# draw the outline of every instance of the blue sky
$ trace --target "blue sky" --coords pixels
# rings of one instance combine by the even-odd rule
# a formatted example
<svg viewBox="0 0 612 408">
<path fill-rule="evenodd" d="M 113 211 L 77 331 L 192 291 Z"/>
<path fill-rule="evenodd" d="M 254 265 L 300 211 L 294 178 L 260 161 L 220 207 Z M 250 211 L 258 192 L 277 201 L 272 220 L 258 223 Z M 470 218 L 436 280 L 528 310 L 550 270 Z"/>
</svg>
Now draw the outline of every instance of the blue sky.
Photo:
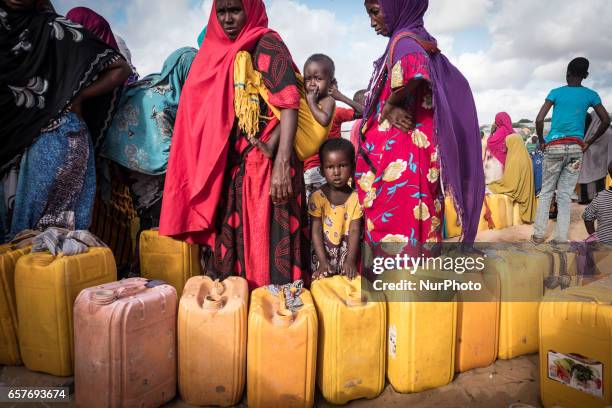
<svg viewBox="0 0 612 408">
<path fill-rule="evenodd" d="M 596 88 L 607 106 L 612 107 L 612 63 L 609 52 L 612 47 L 612 37 L 604 22 L 612 20 L 611 0 L 588 0 L 588 6 L 578 7 L 570 0 L 431 0 L 425 20 L 427 28 L 438 40 L 441 48 L 453 63 L 459 67 L 472 85 L 481 123 L 489 123 L 497 111 L 507 111 L 515 120 L 534 117 L 551 87 L 563 85 L 565 66 L 575 56 L 585 56 L 591 60 L 591 75 L 584 85 Z M 372 62 L 385 50 L 386 40 L 376 36 L 370 27 L 361 0 L 265 0 L 271 26 L 282 35 L 299 67 L 314 52 L 328 53 L 336 62 L 338 80 L 343 90 L 350 95 L 367 84 L 371 74 Z M 88 6 L 106 16 L 115 32 L 123 37 L 132 51 L 134 64 L 143 75 L 159 70 L 166 56 L 179 47 L 187 45 L 195 46 L 195 39 L 208 18 L 212 0 L 55 0 L 55 4 L 61 13 L 77 5 Z"/>
</svg>

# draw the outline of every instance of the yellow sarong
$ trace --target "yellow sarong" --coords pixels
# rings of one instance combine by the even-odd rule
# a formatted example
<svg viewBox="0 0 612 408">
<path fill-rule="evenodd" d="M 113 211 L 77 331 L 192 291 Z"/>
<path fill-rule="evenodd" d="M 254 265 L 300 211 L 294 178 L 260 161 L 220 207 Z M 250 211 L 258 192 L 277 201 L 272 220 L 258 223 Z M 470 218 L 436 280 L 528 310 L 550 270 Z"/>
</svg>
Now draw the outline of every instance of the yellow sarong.
<svg viewBox="0 0 612 408">
<path fill-rule="evenodd" d="M 251 56 L 247 51 L 237 53 L 234 65 L 234 107 L 239 127 L 249 138 L 254 137 L 259 131 L 260 116 L 259 95 L 270 108 L 276 118 L 280 119 L 280 110 L 269 103 L 269 92 L 264 83 L 261 73 L 254 69 Z M 294 143 L 294 149 L 298 158 L 303 161 L 316 154 L 320 146 L 328 137 L 332 122 L 326 127 L 321 126 L 314 118 L 306 99 L 303 77 L 296 73 L 300 95 L 300 102 L 296 135 Z"/>
</svg>

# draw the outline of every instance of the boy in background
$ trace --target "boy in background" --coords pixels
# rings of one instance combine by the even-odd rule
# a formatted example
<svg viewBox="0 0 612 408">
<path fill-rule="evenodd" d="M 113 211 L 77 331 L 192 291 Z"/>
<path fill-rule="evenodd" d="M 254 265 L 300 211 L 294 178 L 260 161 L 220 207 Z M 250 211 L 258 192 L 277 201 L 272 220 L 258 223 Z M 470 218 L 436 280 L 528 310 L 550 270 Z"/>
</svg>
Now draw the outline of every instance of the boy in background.
<svg viewBox="0 0 612 408">
<path fill-rule="evenodd" d="M 536 122 L 536 130 L 544 155 L 542 188 L 537 209 L 532 242 L 539 244 L 544 242 L 548 224 L 549 210 L 553 195 L 557 190 L 557 200 L 558 212 L 556 229 L 553 242 L 568 242 L 571 197 L 576 186 L 580 172 L 583 152 L 606 131 L 610 123 L 610 117 L 601 102 L 599 95 L 594 91 L 581 85 L 582 81 L 588 77 L 589 61 L 585 58 L 576 58 L 569 63 L 566 75 L 567 85 L 551 91 L 539 113 Z M 584 143 L 585 125 L 585 117 L 589 108 L 593 108 L 601 120 L 601 124 L 595 135 L 588 143 Z M 543 138 L 544 121 L 548 113 L 554 107 L 550 134 Z"/>
</svg>

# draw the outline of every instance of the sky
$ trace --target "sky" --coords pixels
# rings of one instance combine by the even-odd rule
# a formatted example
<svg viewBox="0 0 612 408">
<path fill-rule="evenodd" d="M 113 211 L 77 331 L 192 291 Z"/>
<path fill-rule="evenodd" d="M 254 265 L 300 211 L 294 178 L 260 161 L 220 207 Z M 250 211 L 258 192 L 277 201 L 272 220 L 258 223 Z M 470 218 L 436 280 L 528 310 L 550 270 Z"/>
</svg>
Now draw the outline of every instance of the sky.
<svg viewBox="0 0 612 408">
<path fill-rule="evenodd" d="M 426 28 L 438 39 L 441 50 L 466 76 L 473 89 L 481 125 L 491 123 L 498 111 L 507 111 L 515 122 L 522 118 L 534 120 L 550 89 L 565 85 L 565 71 L 568 63 L 573 57 L 584 56 L 591 61 L 590 77 L 583 84 L 598 91 L 607 109 L 612 110 L 612 36 L 608 27 L 612 17 L 612 2 L 608 0 L 587 0 L 580 2 L 569 0 L 431 0 L 425 19 Z M 279 32 L 300 68 L 309 55 L 320 52 L 330 55 L 336 63 L 336 75 L 341 90 L 350 97 L 357 90 L 367 87 L 372 71 L 372 64 L 385 50 L 387 39 L 376 35 L 371 28 L 361 0 L 265 0 L 271 28 Z M 196 46 L 196 38 L 208 21 L 213 0 L 69 0 L 54 0 L 54 4 L 61 15 L 76 6 L 87 6 L 106 17 L 114 31 L 124 38 L 133 55 L 132 61 L 142 76 L 160 70 L 164 60 L 174 50 L 183 46 Z"/>
</svg>

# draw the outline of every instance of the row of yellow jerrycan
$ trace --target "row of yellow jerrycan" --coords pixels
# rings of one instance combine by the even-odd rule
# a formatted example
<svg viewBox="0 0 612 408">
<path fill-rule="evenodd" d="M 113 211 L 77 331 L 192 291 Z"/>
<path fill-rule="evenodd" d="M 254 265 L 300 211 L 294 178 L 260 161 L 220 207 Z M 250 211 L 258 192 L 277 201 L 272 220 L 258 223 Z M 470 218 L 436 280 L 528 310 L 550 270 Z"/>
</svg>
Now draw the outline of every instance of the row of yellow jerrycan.
<svg viewBox="0 0 612 408">
<path fill-rule="evenodd" d="M 391 384 L 400 392 L 415 392 L 443 385 L 451 381 L 455 372 L 489 365 L 497 358 L 509 358 L 538 351 L 538 302 L 505 301 L 522 296 L 541 297 L 543 276 L 554 267 L 556 255 L 540 251 L 497 251 L 489 256 L 489 265 L 496 272 L 485 278 L 474 273 L 473 279 L 488 279 L 486 287 L 494 292 L 499 290 L 502 302 L 470 302 L 470 298 L 458 299 L 463 302 L 389 302 L 387 317 L 384 302 L 361 298 L 358 281 L 349 282 L 339 276 L 313 284 L 312 291 L 318 312 L 318 320 L 310 294 L 305 290 L 302 296 L 305 306 L 295 313 L 288 313 L 278 298 L 263 287 L 252 294 L 248 330 L 248 395 L 250 406 L 310 406 L 314 391 L 317 321 L 319 326 L 317 382 L 325 398 L 339 404 L 358 398 L 373 398 L 383 390 L 385 374 L 385 350 L 388 342 L 387 375 Z M 10 251 L 5 246 L 1 257 L 3 288 L 7 306 L 2 309 L 2 326 L 7 334 L 0 354 L 14 357 L 5 364 L 17 364 L 19 356 L 15 343 L 15 313 L 10 318 L 11 301 L 9 281 L 17 258 L 21 256 L 16 273 L 18 313 L 20 317 L 19 336 L 24 362 L 30 369 L 58 375 L 70 375 L 74 361 L 71 305 L 81 289 L 115 280 L 114 262 L 109 250 L 99 248 L 75 257 L 53 257 L 48 254 L 25 255 L 28 250 Z M 208 278 L 196 277 L 186 285 L 179 313 L 179 388 L 185 400 L 192 403 L 230 405 L 239 398 L 244 383 L 245 349 L 247 289 L 246 282 L 237 277 L 216 285 Z M 185 276 L 192 248 L 173 241 L 175 247 L 171 252 L 188 262 L 170 264 L 178 275 Z M 227 364 L 205 370 L 212 356 L 229 355 Z M 203 330 L 206 317 L 227 318 L 225 322 L 209 321 L 214 330 Z M 163 246 L 151 252 L 155 255 L 170 250 Z M 211 372 L 213 377 L 196 375 L 203 371 Z M 148 251 L 141 251 L 141 256 L 148 257 Z M 210 350 L 200 344 L 211 344 Z M 152 241 L 151 248 L 161 243 Z"/>
<path fill-rule="evenodd" d="M 313 407 L 316 382 L 325 398 L 334 404 L 342 404 L 358 398 L 374 398 L 382 392 L 385 384 L 386 305 L 383 296 L 369 299 L 361 292 L 361 278 L 351 281 L 343 277 L 338 276 L 313 283 L 311 291 L 302 288 L 299 297 L 303 305 L 295 311 L 287 308 L 283 291 L 278 294 L 265 287 L 252 291 L 248 310 L 248 284 L 243 278 L 231 277 L 222 282 L 214 282 L 207 277 L 192 277 L 185 287 L 179 308 L 178 325 L 178 381 L 181 398 L 188 403 L 201 406 L 207 405 L 230 406 L 239 402 L 246 382 L 248 407 Z"/>
<path fill-rule="evenodd" d="M 55 257 L 47 253 L 29 254 L 30 247 L 18 249 L 5 244 L 0 247 L 0 364 L 15 365 L 23 363 L 30 369 L 60 376 L 72 376 L 74 358 L 72 337 L 73 327 L 73 316 L 72 309 L 75 299 L 82 289 L 117 280 L 116 266 L 112 252 L 106 248 L 92 248 L 86 253 L 68 257 L 60 255 Z M 141 270 L 145 278 L 164 280 L 176 288 L 179 296 L 188 278 L 201 274 L 198 247 L 165 237 L 159 237 L 156 231 L 144 231 L 140 238 Z"/>
<path fill-rule="evenodd" d="M 478 231 L 484 231 L 492 228 L 498 230 L 508 228 L 517 225 L 522 225 L 523 223 L 521 216 L 519 204 L 513 201 L 512 197 L 502 194 L 486 194 L 484 200 L 479 223 Z M 445 238 L 452 238 L 461 236 L 462 230 L 454 205 L 452 197 L 446 197 L 444 214 L 445 218 Z M 487 208 L 491 214 L 490 222 L 486 218 Z"/>
</svg>

